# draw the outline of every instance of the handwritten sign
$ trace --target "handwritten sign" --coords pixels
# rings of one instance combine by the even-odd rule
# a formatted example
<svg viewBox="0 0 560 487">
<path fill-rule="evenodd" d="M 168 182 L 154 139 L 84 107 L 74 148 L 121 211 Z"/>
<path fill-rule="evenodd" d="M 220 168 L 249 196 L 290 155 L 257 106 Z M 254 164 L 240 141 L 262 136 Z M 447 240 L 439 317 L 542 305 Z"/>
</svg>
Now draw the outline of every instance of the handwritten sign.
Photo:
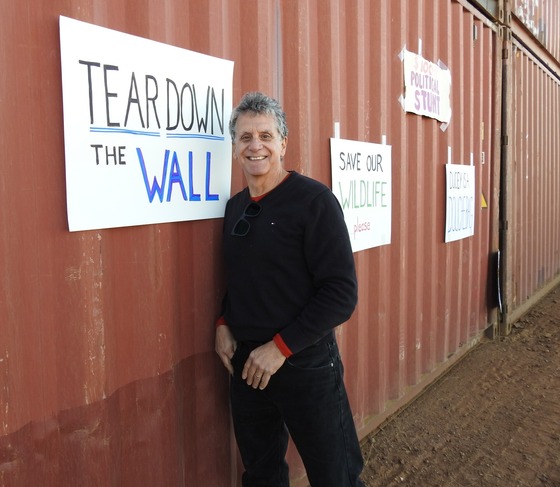
<svg viewBox="0 0 560 487">
<path fill-rule="evenodd" d="M 392 206 L 391 177 L 391 146 L 333 138 L 330 140 L 331 150 L 332 180 L 333 192 L 341 204 L 344 214 L 354 252 L 391 243 L 391 210 Z"/>
<path fill-rule="evenodd" d="M 446 201 L 446 217 L 445 242 L 450 242 L 465 238 L 474 235 L 475 201 L 475 169 L 473 165 L 446 164 L 446 184 L 447 188 Z"/>
<path fill-rule="evenodd" d="M 445 123 L 449 123 L 451 119 L 450 91 L 451 87 L 451 75 L 449 70 L 427 60 L 417 54 L 404 50 L 403 56 L 405 92 L 403 107 L 406 111 L 433 118 Z"/>
<path fill-rule="evenodd" d="M 233 62 L 212 57 L 60 16 L 61 53 L 68 223 L 72 231 L 222 217 L 230 194 L 231 176 L 231 140 L 227 129 L 232 103 Z"/>
</svg>

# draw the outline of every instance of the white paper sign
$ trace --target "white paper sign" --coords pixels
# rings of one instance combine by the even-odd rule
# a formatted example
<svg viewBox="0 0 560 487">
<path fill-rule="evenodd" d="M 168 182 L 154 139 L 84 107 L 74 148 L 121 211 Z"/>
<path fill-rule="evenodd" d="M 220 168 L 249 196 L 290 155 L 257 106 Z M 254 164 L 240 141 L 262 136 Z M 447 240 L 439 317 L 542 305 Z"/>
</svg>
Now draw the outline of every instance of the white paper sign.
<svg viewBox="0 0 560 487">
<path fill-rule="evenodd" d="M 332 190 L 342 206 L 352 245 L 354 252 L 391 243 L 391 218 L 392 206 L 391 177 L 392 171 L 391 146 L 333 138 L 331 138 Z"/>
<path fill-rule="evenodd" d="M 233 62 L 220 59 L 60 16 L 60 25 L 68 222 L 71 231 L 222 217 L 230 195 L 231 177 L 231 141 L 227 128 L 232 105 Z"/>
<path fill-rule="evenodd" d="M 404 75 L 405 93 L 403 106 L 406 111 L 433 118 L 445 123 L 449 123 L 451 119 L 451 104 L 450 100 L 451 78 L 450 70 L 443 68 L 425 59 L 420 55 L 404 50 L 403 62 L 404 68 Z"/>
<path fill-rule="evenodd" d="M 450 164 L 446 164 L 446 184 L 447 188 L 446 201 L 446 217 L 445 242 L 450 242 L 469 237 L 474 235 L 475 211 L 475 167 L 471 165 Z"/>
</svg>

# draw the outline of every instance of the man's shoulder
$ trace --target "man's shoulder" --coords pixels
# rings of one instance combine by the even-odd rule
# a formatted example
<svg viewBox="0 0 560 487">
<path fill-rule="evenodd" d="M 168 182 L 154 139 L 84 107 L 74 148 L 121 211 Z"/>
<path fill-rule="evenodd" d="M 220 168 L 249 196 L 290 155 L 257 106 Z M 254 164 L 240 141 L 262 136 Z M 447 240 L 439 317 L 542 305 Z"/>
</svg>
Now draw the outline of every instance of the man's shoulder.
<svg viewBox="0 0 560 487">
<path fill-rule="evenodd" d="M 303 175 L 299 173 L 294 172 L 291 177 L 294 189 L 297 189 L 306 192 L 306 193 L 316 195 L 325 191 L 330 191 L 330 188 L 323 183 L 319 181 L 308 176 Z"/>
<path fill-rule="evenodd" d="M 230 197 L 230 200 L 239 199 L 240 199 L 246 196 L 243 195 L 247 195 L 248 191 L 248 187 L 245 187 L 240 191 L 236 193 Z"/>
<path fill-rule="evenodd" d="M 245 205 L 248 203 L 249 199 L 248 193 L 248 189 L 244 187 L 244 189 L 240 191 L 232 196 L 230 198 L 227 202 L 226 207 L 226 213 L 230 209 Z"/>
</svg>

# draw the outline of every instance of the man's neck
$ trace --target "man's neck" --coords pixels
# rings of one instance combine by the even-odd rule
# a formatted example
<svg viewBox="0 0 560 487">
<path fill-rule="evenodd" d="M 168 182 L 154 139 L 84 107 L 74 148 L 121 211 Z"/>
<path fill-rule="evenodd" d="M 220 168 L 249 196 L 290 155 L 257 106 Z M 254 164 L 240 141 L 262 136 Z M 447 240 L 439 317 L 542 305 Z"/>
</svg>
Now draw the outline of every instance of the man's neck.
<svg viewBox="0 0 560 487">
<path fill-rule="evenodd" d="M 268 174 L 264 176 L 251 176 L 247 178 L 248 186 L 251 197 L 258 197 L 270 192 L 284 180 L 289 173 L 282 168 L 281 170 L 276 173 L 272 174 Z"/>
</svg>

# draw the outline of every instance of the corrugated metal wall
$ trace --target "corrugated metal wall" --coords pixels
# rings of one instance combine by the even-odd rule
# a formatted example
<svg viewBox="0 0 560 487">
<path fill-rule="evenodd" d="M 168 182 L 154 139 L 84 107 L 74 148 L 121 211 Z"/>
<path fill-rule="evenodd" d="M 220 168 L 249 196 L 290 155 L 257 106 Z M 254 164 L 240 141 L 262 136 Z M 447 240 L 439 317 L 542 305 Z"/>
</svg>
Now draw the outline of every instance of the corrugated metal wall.
<svg viewBox="0 0 560 487">
<path fill-rule="evenodd" d="M 514 124 L 513 130 L 514 156 L 512 161 L 513 177 L 513 215 L 514 241 L 512 247 L 515 251 L 513 273 L 514 288 L 512 306 L 521 304 L 560 272 L 560 169 L 559 165 L 560 157 L 560 81 L 547 72 L 520 46 L 516 46 L 514 57 Z"/>
<path fill-rule="evenodd" d="M 516 20 L 524 27 L 522 36 L 530 35 L 537 39 L 556 60 L 560 60 L 560 3 L 556 0 L 514 0 L 512 13 Z M 521 32 L 521 29 L 516 28 L 517 32 Z"/>
<path fill-rule="evenodd" d="M 0 383 L 0 485 L 13 487 L 58 486 L 134 486 L 229 485 L 234 471 L 227 401 L 227 379 L 213 352 L 213 324 L 221 297 L 220 248 L 221 221 L 216 220 L 72 233 L 67 231 L 62 114 L 62 97 L 58 17 L 62 15 L 222 57 L 229 57 L 230 37 L 225 37 L 221 26 L 230 23 L 226 2 L 93 1 L 49 2 L 1 0 L 0 29 L 0 232 Z"/>
<path fill-rule="evenodd" d="M 558 195 L 560 184 L 559 162 L 560 158 L 560 9 L 557 2 L 518 0 L 514 6 L 510 28 L 512 33 L 511 42 L 508 42 L 506 68 L 511 81 L 506 88 L 508 92 L 505 102 L 507 120 L 504 134 L 506 138 L 503 192 L 504 209 L 502 226 L 504 233 L 502 239 L 507 250 L 504 284 L 506 312 L 503 330 L 507 333 L 512 322 L 527 310 L 540 296 L 557 283 L 560 272 L 560 202 Z"/>
<path fill-rule="evenodd" d="M 392 145 L 392 244 L 356 253 L 361 300 L 354 316 L 338 333 L 346 365 L 346 379 L 360 435 L 366 435 L 463 355 L 489 325 L 496 325 L 494 254 L 498 248 L 502 74 L 499 29 L 465 0 L 165 0 L 85 0 L 43 2 L 0 0 L 0 232 L 0 486 L 239 486 L 239 462 L 230 427 L 226 374 L 213 351 L 213 326 L 223 291 L 220 250 L 221 220 L 210 220 L 73 233 L 67 232 L 58 15 L 62 15 L 235 61 L 234 101 L 245 91 L 258 89 L 280 98 L 288 115 L 291 136 L 285 165 L 330 184 L 329 140 L 338 122 L 342 138 Z M 404 113 L 398 98 L 403 94 L 403 67 L 399 54 L 405 47 L 436 63 L 439 59 L 451 69 L 453 118 L 446 131 L 436 120 Z M 444 244 L 446 162 L 475 165 L 477 194 L 474 237 Z M 558 209 L 530 227 L 525 225 L 548 205 L 558 208 L 553 184 L 544 177 L 558 158 L 558 148 L 551 148 L 523 191 L 532 195 L 546 183 L 546 196 L 515 212 L 520 215 L 519 233 L 538 231 L 544 240 L 559 240 L 551 224 L 558 219 Z M 558 274 L 556 244 L 533 241 L 530 251 L 522 238 L 513 241 L 515 261 L 527 262 L 528 268 L 519 269 L 520 296 L 534 292 L 535 286 Z M 527 89 L 538 96 L 533 103 L 558 102 L 556 81 L 534 65 L 522 51 L 515 64 L 517 96 L 525 98 Z M 527 131 L 531 145 L 518 149 L 522 155 L 539 153 L 538 127 L 557 123 L 551 111 Z M 296 485 L 303 485 L 303 469 L 293 448 L 289 454 Z M 240 169 L 233 167 L 233 192 L 243 187 Z M 519 163 L 519 175 L 537 169 Z M 531 104 L 519 102 L 516 109 L 530 112 Z"/>
</svg>

